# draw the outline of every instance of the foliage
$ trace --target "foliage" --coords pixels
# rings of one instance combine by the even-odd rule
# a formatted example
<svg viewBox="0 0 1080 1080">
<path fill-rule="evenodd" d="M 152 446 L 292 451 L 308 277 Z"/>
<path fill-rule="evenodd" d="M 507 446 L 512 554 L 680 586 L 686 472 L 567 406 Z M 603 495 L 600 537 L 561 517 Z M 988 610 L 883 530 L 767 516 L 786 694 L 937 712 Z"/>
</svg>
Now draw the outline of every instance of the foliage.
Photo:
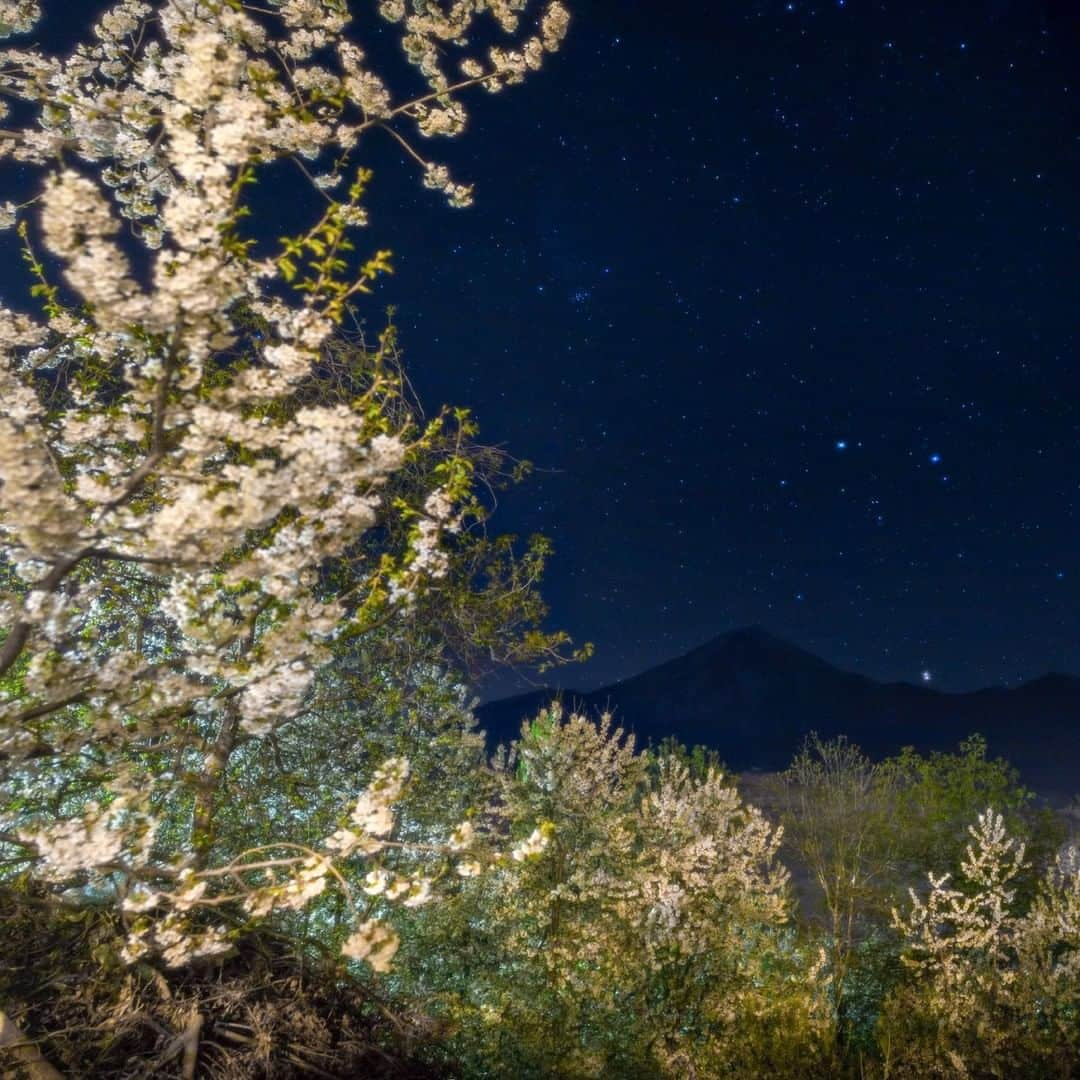
<svg viewBox="0 0 1080 1080">
<path fill-rule="evenodd" d="M 792 932 L 785 873 L 775 859 L 781 835 L 716 772 L 694 777 L 679 755 L 641 755 L 606 716 L 597 724 L 581 716 L 563 717 L 556 706 L 524 725 L 520 740 L 494 773 L 488 814 L 512 837 L 548 839 L 524 861 L 524 871 L 464 878 L 457 898 L 417 914 L 415 930 L 405 934 L 401 987 L 460 1029 L 451 1046 L 480 1075 L 567 1076 L 649 1076 L 803 1074 L 827 1028 L 817 956 L 807 957 Z M 799 1045 L 799 1063 L 789 1056 L 794 1041 Z"/>
<path fill-rule="evenodd" d="M 1019 905 L 1026 910 L 1034 898 L 1045 867 L 1051 862 L 1064 834 L 1054 813 L 1033 807 L 1034 795 L 1020 784 L 1017 772 L 1002 759 L 987 759 L 985 740 L 975 735 L 961 743 L 956 753 L 935 752 L 926 757 L 908 747 L 894 757 L 874 763 L 844 738 L 828 741 L 811 736 L 786 773 L 777 793 L 792 866 L 805 869 L 815 887 L 807 897 L 806 918 L 820 925 L 829 959 L 839 1038 L 850 1050 L 873 1051 L 875 1025 L 884 999 L 901 979 L 900 944 L 889 916 L 893 908 L 933 865 L 952 873 L 960 870 L 972 819 L 987 805 L 994 806 L 1014 832 L 1028 844 L 1032 859 L 1017 868 L 1014 883 Z"/>
<path fill-rule="evenodd" d="M 1022 904 L 1032 901 L 1043 869 L 1053 858 L 1065 835 L 1059 817 L 1048 808 L 1037 806 L 1035 795 L 1021 783 L 1018 772 L 1002 758 L 988 759 L 986 740 L 975 734 L 960 743 L 955 753 L 934 752 L 922 756 L 909 747 L 881 764 L 896 790 L 894 819 L 904 825 L 899 829 L 900 857 L 907 872 L 904 888 L 931 866 L 957 871 L 966 852 L 971 821 L 984 807 L 991 806 L 1002 816 L 1009 833 L 1023 839 L 1029 854 L 1028 866 L 1019 870 L 1015 885 Z"/>
</svg>

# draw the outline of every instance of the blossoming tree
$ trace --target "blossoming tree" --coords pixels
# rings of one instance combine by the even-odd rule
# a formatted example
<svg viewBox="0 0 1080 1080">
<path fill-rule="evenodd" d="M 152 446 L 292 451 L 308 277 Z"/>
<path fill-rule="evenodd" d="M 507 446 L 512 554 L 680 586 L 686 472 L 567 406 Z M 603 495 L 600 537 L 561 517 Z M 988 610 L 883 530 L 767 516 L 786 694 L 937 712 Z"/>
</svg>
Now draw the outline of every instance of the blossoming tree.
<svg viewBox="0 0 1080 1080">
<path fill-rule="evenodd" d="M 5 223 L 18 225 L 40 313 L 0 309 L 0 380 L 6 408 L 0 423 L 0 528 L 6 633 L 0 646 L 0 759 L 8 817 L 3 839 L 56 884 L 117 895 L 129 915 L 128 958 L 156 949 L 174 965 L 227 948 L 225 925 L 207 916 L 235 901 L 253 917 L 302 905 L 333 883 L 352 894 L 340 864 L 384 852 L 410 765 L 399 757 L 384 762 L 338 827 L 316 843 L 295 844 L 288 836 L 222 859 L 214 837 L 227 768 L 238 749 L 269 738 L 303 715 L 314 681 L 340 641 L 394 621 L 450 569 L 445 539 L 461 529 L 470 502 L 469 472 L 456 457 L 414 487 L 414 501 L 387 495 L 441 435 L 439 422 L 421 428 L 402 407 L 389 337 L 367 350 L 351 396 L 330 402 L 311 395 L 342 321 L 390 264 L 385 250 L 357 260 L 350 236 L 366 220 L 361 201 L 370 174 L 353 163 L 367 132 L 386 129 L 423 165 L 424 182 L 463 206 L 471 192 L 421 155 L 397 125 L 413 124 L 422 136 L 456 135 L 467 119 L 458 94 L 473 85 L 493 91 L 522 80 L 563 38 L 568 14 L 556 0 L 534 11 L 522 0 L 435 4 L 386 0 L 377 12 L 401 30 L 401 43 L 427 88 L 398 104 L 348 33 L 349 11 L 343 0 L 161 0 L 119 0 L 92 27 L 92 37 L 64 59 L 12 48 L 0 60 L 0 91 L 15 103 L 0 153 L 45 170 L 44 189 L 30 204 L 4 206 Z M 246 223 L 245 195 L 266 165 L 294 160 L 326 201 L 310 226 L 269 252 Z M 345 952 L 384 970 L 398 943 L 387 925 L 367 919 L 348 937 Z M 33 0 L 0 1 L 0 32 L 29 33 L 40 11 Z M 384 893 L 409 906 L 428 900 L 430 879 L 419 873 L 387 882 Z M 361 538 L 380 522 L 403 542 L 365 559 Z M 508 41 L 482 53 L 468 42 L 488 14 Z M 186 836 L 174 829 L 178 807 L 190 816 Z"/>
</svg>

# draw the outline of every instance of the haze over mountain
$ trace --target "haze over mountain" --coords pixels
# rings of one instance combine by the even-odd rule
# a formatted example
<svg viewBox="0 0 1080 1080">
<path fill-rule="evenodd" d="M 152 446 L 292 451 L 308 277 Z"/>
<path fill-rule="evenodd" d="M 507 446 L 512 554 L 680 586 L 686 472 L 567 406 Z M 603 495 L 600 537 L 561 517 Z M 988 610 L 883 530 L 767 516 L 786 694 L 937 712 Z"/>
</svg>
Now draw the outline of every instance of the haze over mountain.
<svg viewBox="0 0 1080 1080">
<path fill-rule="evenodd" d="M 991 755 L 1008 757 L 1031 786 L 1046 795 L 1069 796 L 1080 791 L 1080 678 L 1052 673 L 1016 688 L 990 688 L 968 693 L 949 693 L 906 683 L 884 683 L 839 669 L 757 626 L 725 633 L 686 654 L 630 678 L 588 693 L 551 687 L 481 705 L 476 714 L 493 743 L 515 738 L 522 722 L 559 695 L 567 707 L 593 715 L 607 709 L 644 744 L 671 735 L 686 743 L 716 748 L 729 766 L 737 770 L 784 768 L 809 731 L 828 737 L 844 734 L 876 758 L 911 744 L 921 751 L 955 748 L 957 741 L 977 731 L 986 737 Z"/>
</svg>

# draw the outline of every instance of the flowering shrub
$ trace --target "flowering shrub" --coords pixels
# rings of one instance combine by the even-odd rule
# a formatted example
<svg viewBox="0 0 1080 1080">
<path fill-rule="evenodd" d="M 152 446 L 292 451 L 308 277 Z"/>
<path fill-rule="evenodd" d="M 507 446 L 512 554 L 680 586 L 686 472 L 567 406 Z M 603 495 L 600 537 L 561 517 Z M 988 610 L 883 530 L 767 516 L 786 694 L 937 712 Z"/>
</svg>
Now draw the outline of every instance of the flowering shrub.
<svg viewBox="0 0 1080 1080">
<path fill-rule="evenodd" d="M 223 851 L 217 827 L 234 758 L 305 716 L 316 679 L 341 643 L 407 615 L 425 590 L 451 573 L 446 546 L 470 510 L 469 469 L 457 458 L 432 471 L 412 502 L 386 495 L 439 439 L 440 422 L 419 429 L 402 405 L 389 334 L 363 356 L 348 400 L 311 397 L 350 305 L 390 268 L 388 251 L 355 261 L 350 233 L 366 220 L 362 200 L 369 173 L 348 164 L 366 130 L 384 127 L 419 157 L 393 123 L 411 120 L 423 136 L 457 134 L 466 117 L 457 92 L 475 84 L 494 90 L 518 81 L 560 44 L 568 17 L 557 1 L 540 10 L 531 35 L 524 5 L 496 0 L 441 11 L 426 3 L 383 2 L 380 15 L 401 28 L 403 49 L 427 82 L 426 92 L 399 105 L 345 32 L 349 15 L 338 0 L 270 0 L 269 6 L 210 0 L 119 0 L 93 26 L 93 38 L 62 59 L 29 48 L 8 50 L 0 63 L 0 88 L 34 118 L 0 138 L 2 154 L 48 170 L 33 212 L 7 204 L 3 217 L 18 224 L 41 315 L 0 309 L 0 383 L 6 406 L 0 425 L 0 529 L 6 634 L 0 649 L 0 780 L 8 812 L 3 841 L 58 887 L 117 896 L 130 916 L 126 958 L 155 951 L 173 965 L 227 948 L 228 925 L 215 914 L 238 907 L 251 918 L 302 907 L 333 885 L 356 894 L 340 864 L 373 859 L 381 894 L 410 907 L 430 898 L 426 875 L 381 877 L 377 856 L 385 850 L 409 767 L 404 759 L 383 762 L 339 829 L 302 844 L 283 834 L 245 851 Z M 243 233 L 245 191 L 267 164 L 295 160 L 326 198 L 326 208 L 306 230 L 267 253 Z M 378 920 L 364 919 L 345 943 L 345 954 L 385 971 L 397 946 L 396 935 Z M 466 34 L 485 10 L 519 43 L 477 56 Z M 40 11 L 30 2 L 0 4 L 0 33 L 27 33 Z M 470 194 L 439 166 L 424 161 L 425 181 L 462 205 Z M 361 539 L 375 524 L 403 539 L 398 547 L 373 554 Z M 457 54 L 466 73 L 455 81 L 446 57 Z M 124 221 L 144 245 L 138 252 L 123 238 Z"/>
<path fill-rule="evenodd" d="M 879 1027 L 888 1075 L 956 1077 L 1070 1075 L 1080 1056 L 1080 876 L 1062 855 L 1045 875 L 1039 895 L 1027 914 L 1014 911 L 1015 880 L 1024 866 L 1024 847 L 1008 836 L 1001 816 L 989 808 L 969 830 L 972 838 L 955 885 L 949 875 L 929 875 L 929 892 L 922 898 L 913 889 L 907 913 L 894 912 L 894 925 L 904 936 L 911 979 L 887 1004 Z"/>
<path fill-rule="evenodd" d="M 402 989 L 434 1004 L 461 1031 L 454 1045 L 477 1075 L 577 1076 L 738 1075 L 805 1075 L 829 1027 L 818 956 L 804 956 L 790 929 L 786 874 L 775 860 L 780 834 L 714 770 L 696 776 L 682 759 L 640 753 L 606 717 L 598 724 L 554 708 L 524 726 L 520 740 L 493 776 L 490 803 L 483 818 L 490 834 L 519 838 L 511 851 L 519 870 L 497 869 L 474 879 L 463 866 L 459 896 L 417 914 L 403 940 Z M 799 1046 L 798 1060 L 784 1057 L 794 1044 Z"/>
</svg>

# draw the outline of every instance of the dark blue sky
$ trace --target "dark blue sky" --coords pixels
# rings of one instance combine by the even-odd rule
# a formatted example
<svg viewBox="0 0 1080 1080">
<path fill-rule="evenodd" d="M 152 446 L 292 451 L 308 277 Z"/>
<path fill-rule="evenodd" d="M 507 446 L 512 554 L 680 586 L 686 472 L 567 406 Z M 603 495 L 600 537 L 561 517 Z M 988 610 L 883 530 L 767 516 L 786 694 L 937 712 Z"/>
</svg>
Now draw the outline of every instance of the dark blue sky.
<svg viewBox="0 0 1080 1080">
<path fill-rule="evenodd" d="M 493 529 L 550 535 L 558 548 L 546 587 L 554 624 L 597 646 L 596 660 L 562 675 L 567 684 L 588 688 L 631 674 L 732 627 L 756 622 L 848 669 L 957 689 L 1033 677 L 1051 668 L 1080 674 L 1080 424 L 1076 329 L 1080 166 L 1080 7 L 1072 0 L 719 1 L 578 0 L 567 47 L 522 88 L 473 99 L 473 126 L 461 141 L 431 148 L 478 186 L 475 208 L 450 212 L 388 138 L 372 137 L 372 244 L 394 248 L 397 268 L 371 305 L 397 304 L 410 374 L 424 402 L 471 405 L 488 440 L 536 463 L 541 472 L 502 500 Z M 297 204 L 291 174 L 288 189 L 262 185 L 263 210 L 279 207 L 282 226 Z M 49 35 L 69 33 L 62 6 L 52 2 Z M 356 0 L 358 38 L 374 24 Z"/>
<path fill-rule="evenodd" d="M 471 404 L 487 437 L 548 470 L 505 498 L 494 523 L 504 531 L 545 531 L 558 546 L 547 589 L 555 623 L 597 644 L 596 660 L 562 676 L 569 685 L 594 685 L 633 673 L 738 624 L 759 623 L 849 669 L 957 689 L 1030 678 L 1050 669 L 1080 672 L 1080 562 L 1077 557 L 1080 438 L 1076 357 L 1080 7 L 1034 0 L 972 0 L 939 5 L 830 0 L 821 3 L 580 3 L 565 51 L 524 88 L 476 104 L 474 129 L 445 155 L 478 184 L 476 207 L 452 215 L 402 178 L 409 168 L 386 160 L 375 180 L 373 221 L 401 255 L 380 296 L 399 304 L 410 372 L 424 400 Z"/>
</svg>

